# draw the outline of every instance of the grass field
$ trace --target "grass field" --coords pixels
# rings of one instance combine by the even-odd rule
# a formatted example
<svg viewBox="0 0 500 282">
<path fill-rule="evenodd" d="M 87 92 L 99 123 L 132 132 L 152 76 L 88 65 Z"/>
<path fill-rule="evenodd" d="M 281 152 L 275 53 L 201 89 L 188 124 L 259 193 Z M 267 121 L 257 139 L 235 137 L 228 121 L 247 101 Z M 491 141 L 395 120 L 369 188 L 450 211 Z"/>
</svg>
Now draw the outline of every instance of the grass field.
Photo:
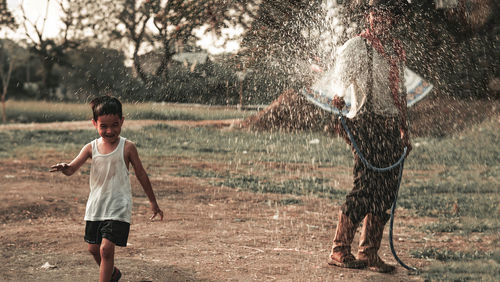
<svg viewBox="0 0 500 282">
<path fill-rule="evenodd" d="M 126 119 L 143 119 L 166 120 L 211 120 L 241 118 L 251 115 L 253 111 L 240 111 L 226 107 L 176 104 L 148 103 L 132 104 L 134 103 L 125 103 L 123 106 L 124 115 Z M 46 122 L 67 121 L 88 120 L 92 118 L 89 104 L 64 103 L 20 101 L 8 100 L 6 108 L 7 120 L 10 122 L 20 122 L 24 123 L 33 122 Z"/>
<path fill-rule="evenodd" d="M 420 138 L 413 140 L 414 148 L 405 165 L 405 175 L 399 195 L 398 208 L 403 209 L 409 214 L 427 219 L 413 229 L 426 234 L 425 238 L 413 238 L 426 241 L 425 247 L 411 251 L 411 256 L 431 261 L 430 265 L 420 273 L 422 278 L 432 280 L 477 280 L 492 281 L 500 279 L 500 188 L 500 128 L 498 120 L 494 118 L 459 134 L 443 138 Z M 237 130 L 223 131 L 206 128 L 180 128 L 164 125 L 156 125 L 137 130 L 123 130 L 122 135 L 136 142 L 148 172 L 154 175 L 164 175 L 169 173 L 162 164 L 167 160 L 194 159 L 221 165 L 212 167 L 195 167 L 179 165 L 173 176 L 205 179 L 214 186 L 223 186 L 259 193 L 276 193 L 289 195 L 281 204 L 301 204 L 301 199 L 295 196 L 308 196 L 328 198 L 341 204 L 350 183 L 338 183 L 328 168 L 336 168 L 336 173 L 346 176 L 351 174 L 352 155 L 342 140 L 328 137 L 321 134 L 257 133 Z M 34 131 L 14 130 L 0 132 L 0 158 L 13 159 L 44 159 L 49 154 L 68 161 L 82 146 L 96 137 L 94 130 L 59 131 L 43 130 Z M 126 105 L 130 118 L 217 119 L 241 117 L 247 114 L 236 111 L 216 110 L 188 110 L 178 106 L 173 109 L 159 105 Z M 74 120 L 88 118 L 88 106 L 53 104 L 39 106 L 16 102 L 9 105 L 9 117 L 17 116 L 21 112 L 30 121 Z M 477 242 L 485 248 L 473 248 L 468 242 Z M 35 109 L 51 109 L 47 113 Z"/>
</svg>

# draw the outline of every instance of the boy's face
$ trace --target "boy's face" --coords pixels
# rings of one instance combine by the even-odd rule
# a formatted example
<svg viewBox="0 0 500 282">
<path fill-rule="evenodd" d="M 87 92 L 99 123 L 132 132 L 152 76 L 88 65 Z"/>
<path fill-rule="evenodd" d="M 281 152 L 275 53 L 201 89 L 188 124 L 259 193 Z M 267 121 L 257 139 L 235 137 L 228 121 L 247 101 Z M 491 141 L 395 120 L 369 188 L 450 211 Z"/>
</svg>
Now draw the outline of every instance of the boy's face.
<svg viewBox="0 0 500 282">
<path fill-rule="evenodd" d="M 116 142 L 119 138 L 121 132 L 121 128 L 124 120 L 123 116 L 121 119 L 118 115 L 111 114 L 107 115 L 102 115 L 98 117 L 97 121 L 93 120 L 92 121 L 99 134 L 103 139 L 106 142 L 112 143 Z"/>
</svg>

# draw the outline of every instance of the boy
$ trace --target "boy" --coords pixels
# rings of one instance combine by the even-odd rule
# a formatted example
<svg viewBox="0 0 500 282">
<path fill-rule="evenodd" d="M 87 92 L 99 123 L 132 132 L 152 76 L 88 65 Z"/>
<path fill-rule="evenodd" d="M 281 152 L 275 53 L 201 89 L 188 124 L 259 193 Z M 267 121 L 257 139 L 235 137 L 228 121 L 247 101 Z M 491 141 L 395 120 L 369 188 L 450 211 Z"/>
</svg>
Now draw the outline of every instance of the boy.
<svg viewBox="0 0 500 282">
<path fill-rule="evenodd" d="M 335 72 L 342 89 L 347 89 L 350 85 L 354 85 L 353 102 L 350 112 L 348 123 L 355 140 L 369 163 L 376 167 L 386 167 L 396 162 L 402 154 L 404 146 L 411 150 L 407 121 L 406 102 L 406 89 L 404 89 L 403 72 L 405 61 L 405 54 L 400 41 L 392 37 L 391 30 L 395 21 L 395 15 L 400 14 L 401 2 L 396 0 L 371 0 L 371 9 L 367 17 L 369 28 L 358 36 L 348 40 L 340 50 Z M 366 167 L 353 149 L 355 159 L 353 188 L 342 205 L 333 244 L 328 263 L 332 265 L 348 268 L 368 268 L 373 271 L 386 273 L 394 271 L 395 267 L 384 262 L 378 255 L 385 225 L 390 217 L 387 211 L 392 205 L 397 193 L 399 172 L 397 168 L 384 172 L 373 171 Z M 351 252 L 351 246 L 357 227 L 363 220 L 357 258 Z M 341 93 L 334 100 L 334 104 L 340 109 L 345 105 Z"/>
<path fill-rule="evenodd" d="M 115 245 L 126 247 L 130 225 L 132 205 L 131 188 L 129 176 L 129 163 L 133 166 L 136 176 L 149 199 L 153 213 L 151 220 L 158 215 L 163 221 L 163 213 L 158 205 L 148 176 L 140 160 L 135 144 L 120 136 L 121 128 L 123 124 L 122 105 L 118 99 L 108 96 L 103 96 L 93 99 L 90 103 L 93 113 L 93 118 L 92 122 L 101 137 L 85 145 L 77 157 L 70 163 L 59 163 L 51 167 L 50 172 L 60 171 L 65 175 L 69 176 L 76 172 L 88 159 L 92 159 L 90 177 L 90 194 L 87 202 L 85 215 L 86 227 L 84 240 L 88 243 L 88 249 L 100 267 L 100 281 L 118 281 L 122 274 L 114 265 L 114 255 Z"/>
</svg>

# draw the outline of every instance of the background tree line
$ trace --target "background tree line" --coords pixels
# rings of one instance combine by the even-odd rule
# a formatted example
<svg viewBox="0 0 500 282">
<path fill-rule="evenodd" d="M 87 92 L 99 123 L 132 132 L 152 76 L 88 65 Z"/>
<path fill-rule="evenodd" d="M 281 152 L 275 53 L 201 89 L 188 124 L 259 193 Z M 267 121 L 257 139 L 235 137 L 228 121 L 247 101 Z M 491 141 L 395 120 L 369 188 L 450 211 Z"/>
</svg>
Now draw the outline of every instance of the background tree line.
<svg viewBox="0 0 500 282">
<path fill-rule="evenodd" d="M 38 22 L 30 21 L 23 10 L 20 17 L 15 18 L 7 8 L 6 0 L 0 0 L 0 29 L 25 33 L 25 40 L 0 39 L 3 100 L 9 92 L 9 97 L 41 99 L 86 100 L 89 95 L 112 93 L 128 100 L 142 100 L 223 104 L 256 104 L 269 103 L 285 89 L 299 89 L 311 83 L 314 77 L 310 69 L 312 63 L 327 69 L 334 63 L 335 49 L 345 41 L 365 28 L 363 15 L 366 1 L 308 0 L 243 0 L 239 1 L 219 0 L 44 0 L 57 3 L 62 11 L 60 15 L 61 29 L 57 37 L 46 37 L 45 22 L 49 12 Z M 407 45 L 410 67 L 433 82 L 442 93 L 459 97 L 485 97 L 492 93 L 488 87 L 492 79 L 498 77 L 498 17 L 493 16 L 499 11 L 496 1 L 480 1 L 458 0 L 459 5 L 448 9 L 437 9 L 435 0 L 426 0 L 406 5 L 403 9 L 405 16 L 396 31 Z M 241 47 L 230 53 L 209 54 L 198 44 L 200 39 L 208 36 L 219 39 L 217 47 L 222 49 L 236 41 Z M 228 32 L 237 28 L 240 32 L 236 37 Z M 198 61 L 189 58 L 187 54 L 203 58 Z"/>
</svg>

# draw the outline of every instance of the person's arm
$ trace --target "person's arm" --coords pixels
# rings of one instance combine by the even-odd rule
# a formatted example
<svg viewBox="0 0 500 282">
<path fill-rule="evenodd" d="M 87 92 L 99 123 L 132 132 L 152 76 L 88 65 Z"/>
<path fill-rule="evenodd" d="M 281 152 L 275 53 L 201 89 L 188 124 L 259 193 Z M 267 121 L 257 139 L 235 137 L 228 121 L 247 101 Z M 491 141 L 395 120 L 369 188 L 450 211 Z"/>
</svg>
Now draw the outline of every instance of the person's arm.
<svg viewBox="0 0 500 282">
<path fill-rule="evenodd" d="M 404 65 L 400 69 L 400 86 L 402 90 L 400 99 L 401 103 L 401 118 L 400 133 L 403 147 L 407 147 L 407 157 L 412 149 L 412 145 L 410 140 L 409 123 L 408 111 L 407 102 L 407 90 L 405 86 Z"/>
<path fill-rule="evenodd" d="M 150 219 L 154 219 L 158 215 L 160 216 L 160 220 L 163 220 L 163 211 L 159 207 L 154 193 L 152 187 L 150 180 L 145 170 L 139 157 L 137 149 L 135 145 L 131 141 L 128 148 L 129 154 L 129 159 L 134 169 L 136 176 L 142 187 L 150 202 L 153 214 Z"/>
<path fill-rule="evenodd" d="M 76 158 L 68 164 L 66 163 L 59 163 L 55 165 L 51 166 L 51 168 L 48 172 L 55 172 L 60 171 L 67 176 L 71 176 L 73 174 L 85 163 L 88 158 L 91 158 L 92 154 L 92 148 L 90 143 L 86 145 L 85 145 L 80 152 Z"/>
</svg>

